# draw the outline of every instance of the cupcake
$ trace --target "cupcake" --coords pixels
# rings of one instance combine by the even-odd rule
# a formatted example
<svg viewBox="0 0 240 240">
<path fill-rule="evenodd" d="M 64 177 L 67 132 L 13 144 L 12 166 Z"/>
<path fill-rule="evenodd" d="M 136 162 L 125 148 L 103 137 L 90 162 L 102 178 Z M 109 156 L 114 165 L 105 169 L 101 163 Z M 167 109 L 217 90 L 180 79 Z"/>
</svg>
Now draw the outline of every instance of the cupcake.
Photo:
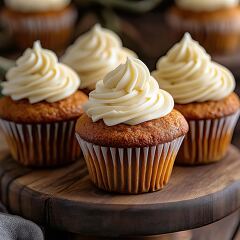
<svg viewBox="0 0 240 240">
<path fill-rule="evenodd" d="M 105 76 L 104 79 L 98 82 L 95 90 L 90 93 L 89 99 L 84 108 L 86 113 L 78 121 L 76 127 L 76 135 L 84 155 L 92 182 L 99 188 L 107 191 L 120 193 L 135 194 L 160 190 L 168 183 L 177 153 L 184 137 L 188 130 L 188 124 L 182 115 L 178 111 L 173 110 L 174 104 L 172 96 L 168 93 L 160 89 L 155 79 L 151 77 L 149 71 L 143 62 L 135 58 L 128 58 L 125 64 L 121 64 L 114 70 Z"/>
<path fill-rule="evenodd" d="M 240 7 L 238 6 L 239 2 L 238 0 L 213 0 L 215 1 L 207 0 L 176 0 L 176 4 L 170 9 L 166 15 L 167 22 L 177 36 L 178 37 L 182 36 L 186 32 L 190 32 L 193 37 L 202 44 L 204 48 L 211 53 L 221 54 L 231 52 L 235 50 L 239 47 L 240 25 Z"/>
<path fill-rule="evenodd" d="M 213 61 L 204 49 L 186 33 L 182 40 L 173 47 L 164 57 L 160 58 L 157 64 L 157 69 L 152 74 L 157 80 L 161 88 L 169 92 L 173 97 L 175 101 L 175 108 L 181 112 L 188 121 L 190 128 L 189 132 L 184 141 L 177 158 L 177 163 L 186 164 L 205 164 L 218 161 L 225 156 L 232 137 L 233 131 L 239 116 L 239 97 L 233 92 L 235 87 L 235 81 L 233 76 L 229 70 Z"/>
<path fill-rule="evenodd" d="M 71 37 L 74 26 L 77 16 L 77 12 L 74 7 L 70 4 L 70 0 L 5 0 L 5 6 L 2 12 L 1 18 L 3 23 L 10 32 L 14 41 L 19 48 L 25 49 L 31 46 L 35 40 L 40 40 L 43 46 L 47 48 L 56 50 L 60 50 L 65 47 L 68 43 Z"/>
<path fill-rule="evenodd" d="M 1 84 L 3 88 L 2 92 L 5 96 L 0 99 L 0 124 L 2 128 L 13 158 L 18 162 L 26 166 L 41 167 L 57 166 L 66 164 L 77 160 L 80 155 L 80 149 L 75 138 L 75 124 L 78 118 L 82 115 L 83 111 L 82 104 L 87 101 L 87 96 L 78 90 L 80 84 L 80 80 L 77 74 L 70 68 L 58 62 L 56 55 L 52 52 L 48 50 L 42 49 L 39 42 L 35 42 L 33 49 L 27 49 L 22 56 L 17 60 L 16 65 L 9 70 L 6 75 L 7 81 Z"/>
<path fill-rule="evenodd" d="M 136 56 L 130 49 L 123 48 L 121 39 L 113 32 L 107 29 L 102 28 L 98 23 L 90 31 L 79 37 L 73 45 L 68 48 L 66 52 L 62 58 L 62 62 L 68 65 L 76 71 L 79 75 L 81 79 L 81 84 L 80 89 L 83 89 L 87 94 L 92 90 L 94 90 L 98 81 L 103 79 L 105 75 L 116 68 L 117 66 L 126 61 L 127 56 Z"/>
</svg>

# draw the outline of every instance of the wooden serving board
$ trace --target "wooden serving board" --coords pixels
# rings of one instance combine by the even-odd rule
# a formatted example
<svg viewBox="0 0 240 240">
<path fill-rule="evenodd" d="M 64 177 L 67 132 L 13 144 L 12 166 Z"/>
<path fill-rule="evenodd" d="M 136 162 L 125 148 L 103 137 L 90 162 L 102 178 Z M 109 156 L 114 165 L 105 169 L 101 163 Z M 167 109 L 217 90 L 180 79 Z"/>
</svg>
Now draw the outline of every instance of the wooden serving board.
<svg viewBox="0 0 240 240">
<path fill-rule="evenodd" d="M 1 151 L 0 171 L 1 199 L 11 212 L 32 220 L 44 226 L 69 232 L 90 235 L 112 237 L 116 236 L 151 235 L 177 231 L 199 227 L 216 221 L 226 216 L 240 208 L 240 154 L 236 147 L 231 146 L 225 159 L 218 163 L 206 166 L 190 167 L 175 167 L 169 185 L 159 192 L 139 195 L 124 195 L 110 194 L 97 189 L 91 183 L 88 177 L 88 173 L 83 159 L 71 165 L 57 169 L 37 170 L 21 167 L 5 151 Z"/>
</svg>

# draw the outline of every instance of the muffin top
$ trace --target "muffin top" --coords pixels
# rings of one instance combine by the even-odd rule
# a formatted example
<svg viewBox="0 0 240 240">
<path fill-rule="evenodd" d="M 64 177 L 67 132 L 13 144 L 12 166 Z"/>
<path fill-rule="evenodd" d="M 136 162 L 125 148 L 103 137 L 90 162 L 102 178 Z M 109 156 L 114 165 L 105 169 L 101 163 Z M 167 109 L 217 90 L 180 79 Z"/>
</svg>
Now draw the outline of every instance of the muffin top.
<svg viewBox="0 0 240 240">
<path fill-rule="evenodd" d="M 16 65 L 9 70 L 6 75 L 7 81 L 2 83 L 3 88 L 2 93 L 6 96 L 0 99 L 0 117 L 6 120 L 17 122 L 30 123 L 59 121 L 79 117 L 82 112 L 83 112 L 82 105 L 87 99 L 87 97 L 84 93 L 77 91 L 80 84 L 80 80 L 77 74 L 70 68 L 58 62 L 56 55 L 51 51 L 42 49 L 39 42 L 35 42 L 33 49 L 27 49 L 23 55 L 23 56 L 18 59 Z"/>
<path fill-rule="evenodd" d="M 97 83 L 96 89 L 89 94 L 89 100 L 84 107 L 85 110 L 88 116 L 95 122 L 102 119 L 107 126 L 113 126 L 122 123 L 130 125 L 134 125 L 151 120 L 160 118 L 170 113 L 174 106 L 173 97 L 168 93 L 160 89 L 159 88 L 158 84 L 154 78 L 150 76 L 150 72 L 144 63 L 137 59 L 129 57 L 125 64 L 121 64 L 114 70 L 106 75 L 105 78 Z"/>
<path fill-rule="evenodd" d="M 5 5 L 9 8 L 16 11 L 25 12 L 39 12 L 60 10 L 64 8 L 70 4 L 70 0 L 5 0 Z"/>
<path fill-rule="evenodd" d="M 124 124 L 120 124 L 113 126 L 109 127 L 101 120 L 94 123 L 85 113 L 79 119 L 76 126 L 76 130 L 82 139 L 86 141 L 97 145 L 109 147 L 121 147 L 125 148 L 132 147 L 142 147 L 157 146 L 158 144 L 162 144 L 173 141 L 175 139 L 184 135 L 188 132 L 188 125 L 185 119 L 178 111 L 174 109 L 168 115 L 154 120 L 148 121 L 132 126 Z"/>
<path fill-rule="evenodd" d="M 96 84 L 98 81 L 103 79 L 106 74 L 116 68 L 120 64 L 126 61 L 127 56 L 131 55 L 136 56 L 133 52 L 128 49 L 123 48 L 121 39 L 113 32 L 107 29 L 102 28 L 98 23 L 88 32 L 79 37 L 73 45 L 68 48 L 61 61 L 74 69 L 78 73 L 81 78 L 81 89 L 87 88 L 91 90 L 95 89 Z"/>
<path fill-rule="evenodd" d="M 209 101 L 201 103 L 197 103 L 181 104 L 175 104 L 175 109 L 182 113 L 187 120 L 198 120 L 215 119 L 225 117 L 233 114 L 239 111 L 240 105 L 239 97 L 235 93 L 231 93 L 230 95 L 218 101 Z"/>
<path fill-rule="evenodd" d="M 160 89 L 155 79 L 150 76 L 150 72 L 143 62 L 138 59 L 129 57 L 125 64 L 122 64 L 105 76 L 105 78 L 97 83 L 96 90 L 92 91 L 89 96 L 89 101 L 84 105 L 85 113 L 77 122 L 76 130 L 82 139 L 101 146 L 122 147 L 134 147 L 155 146 L 159 144 L 169 142 L 177 138 L 186 134 L 188 130 L 188 124 L 182 115 L 178 111 L 173 110 L 174 104 L 172 96 L 168 93 Z"/>
<path fill-rule="evenodd" d="M 187 10 L 199 12 L 202 11 L 214 11 L 216 10 L 228 8 L 235 7 L 239 4 L 239 0 L 176 0 L 176 5 L 180 8 Z"/>
<path fill-rule="evenodd" d="M 25 99 L 17 101 L 12 100 L 11 97 L 4 97 L 0 99 L 0 118 L 17 123 L 31 124 L 38 123 L 44 123 L 59 122 L 68 120 L 77 119 L 84 112 L 82 105 L 86 102 L 88 98 L 85 94 L 80 91 L 74 92 L 74 94 L 67 98 L 53 103 L 43 102 L 39 102 L 35 104 L 29 104 L 29 101 Z"/>
<path fill-rule="evenodd" d="M 166 56 L 160 58 L 157 64 L 157 70 L 152 73 L 152 74 L 157 80 L 161 88 L 169 92 L 173 97 L 176 103 L 181 104 L 185 104 L 197 102 L 216 101 L 222 100 L 233 92 L 235 87 L 235 80 L 231 72 L 226 68 L 211 60 L 211 58 L 201 46 L 195 41 L 191 37 L 189 33 L 186 33 L 181 41 L 171 48 Z"/>
<path fill-rule="evenodd" d="M 3 95 L 10 96 L 13 100 L 17 101 L 23 99 L 28 99 L 31 104 L 39 102 L 44 101 L 51 103 L 59 101 L 64 99 L 70 96 L 76 92 L 80 84 L 80 80 L 77 74 L 71 69 L 67 66 L 58 62 L 57 56 L 50 50 L 43 49 L 38 41 L 34 43 L 33 49 L 27 49 L 21 57 L 17 60 L 16 65 L 9 70 L 6 75 L 7 81 L 2 83 L 3 90 L 2 91 Z"/>
</svg>

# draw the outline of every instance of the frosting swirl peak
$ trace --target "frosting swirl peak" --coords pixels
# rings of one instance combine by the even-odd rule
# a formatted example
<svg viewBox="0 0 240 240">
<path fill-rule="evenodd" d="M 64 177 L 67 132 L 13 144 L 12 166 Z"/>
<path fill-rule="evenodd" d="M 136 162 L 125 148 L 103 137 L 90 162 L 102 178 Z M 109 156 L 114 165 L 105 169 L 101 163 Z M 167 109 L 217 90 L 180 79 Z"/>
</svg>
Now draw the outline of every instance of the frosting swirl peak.
<svg viewBox="0 0 240 240">
<path fill-rule="evenodd" d="M 81 89 L 86 88 L 93 90 L 95 87 L 98 81 L 103 79 L 105 75 L 114 69 L 120 64 L 125 62 L 128 55 L 136 56 L 133 52 L 128 49 L 123 48 L 121 39 L 113 32 L 107 29 L 102 28 L 99 24 L 96 24 L 90 31 L 79 37 L 73 45 L 68 48 L 61 61 L 70 66 L 80 75 L 81 79 Z"/>
<path fill-rule="evenodd" d="M 239 0 L 176 0 L 176 5 L 183 9 L 199 12 L 200 11 L 215 11 L 215 10 L 228 8 L 235 7 L 239 4 Z"/>
<path fill-rule="evenodd" d="M 121 64 L 114 70 L 106 75 L 104 79 L 98 82 L 96 86 L 96 90 L 92 91 L 89 96 L 89 101 L 84 107 L 87 114 L 95 122 L 102 119 L 106 125 L 111 126 L 122 123 L 130 125 L 136 125 L 141 123 L 147 121 L 163 117 L 172 111 L 174 104 L 172 96 L 168 93 L 160 89 L 155 79 L 151 77 L 149 71 L 143 62 L 135 58 L 128 58 L 125 64 Z"/>
<path fill-rule="evenodd" d="M 198 43 L 191 38 L 190 34 L 186 33 L 182 40 L 171 49 L 169 51 L 166 56 L 160 58 L 157 64 L 157 70 L 151 74 L 157 79 L 159 86 L 169 92 L 173 97 L 176 103 L 185 104 L 193 102 L 197 102 L 214 101 L 222 99 L 230 94 L 235 89 L 235 81 L 233 76 L 229 70 L 219 64 L 212 61 L 210 56 L 206 52 Z"/>
<path fill-rule="evenodd" d="M 27 49 L 21 57 L 16 61 L 16 66 L 12 68 L 7 72 L 6 77 L 7 81 L 2 83 L 3 90 L 3 94 L 9 96 L 14 100 L 28 99 L 31 104 L 43 101 L 51 102 L 56 102 L 64 99 L 76 92 L 80 84 L 80 80 L 77 74 L 71 69 L 63 64 L 59 63 L 56 54 L 49 50 L 43 49 L 38 41 L 33 44 L 34 45 L 33 49 Z"/>
</svg>

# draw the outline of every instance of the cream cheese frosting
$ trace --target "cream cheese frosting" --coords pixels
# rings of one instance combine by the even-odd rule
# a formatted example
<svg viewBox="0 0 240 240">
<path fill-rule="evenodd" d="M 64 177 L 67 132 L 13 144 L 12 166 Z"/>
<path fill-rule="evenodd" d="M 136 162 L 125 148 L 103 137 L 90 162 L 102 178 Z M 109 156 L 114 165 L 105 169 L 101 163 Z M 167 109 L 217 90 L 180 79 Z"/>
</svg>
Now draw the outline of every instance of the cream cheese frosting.
<svg viewBox="0 0 240 240">
<path fill-rule="evenodd" d="M 173 97 L 176 103 L 185 104 L 195 102 L 216 101 L 224 98 L 234 91 L 235 85 L 235 80 L 231 72 L 226 68 L 211 60 L 211 58 L 201 46 L 195 41 L 191 37 L 189 33 L 186 33 L 181 41 L 171 48 L 166 56 L 160 58 L 157 64 L 157 70 L 152 73 L 152 74 L 157 80 L 161 88 L 169 92 Z"/>
<path fill-rule="evenodd" d="M 45 11 L 58 10 L 62 9 L 70 4 L 70 0 L 5 0 L 5 5 L 11 9 L 18 11 L 25 12 L 40 12 Z"/>
<path fill-rule="evenodd" d="M 80 85 L 80 81 L 79 77 L 72 69 L 65 65 L 58 62 L 56 54 L 49 50 L 43 49 L 42 48 L 38 40 L 34 45 L 33 49 L 27 49 L 21 57 L 16 61 L 16 66 L 12 68 L 7 72 L 6 77 L 7 81 L 2 83 L 3 90 L 2 91 L 3 95 L 10 96 L 14 100 L 28 99 L 31 104 L 43 101 L 46 101 L 50 103 L 56 102 L 64 99 L 76 92 Z"/>
<path fill-rule="evenodd" d="M 228 8 L 234 7 L 238 5 L 239 4 L 239 0 L 176 0 L 176 5 L 181 8 L 184 9 L 194 11 L 211 11 Z"/>
<path fill-rule="evenodd" d="M 161 118 L 173 111 L 174 103 L 172 96 L 166 91 L 159 89 L 158 84 L 154 78 L 150 76 L 150 72 L 144 63 L 135 58 L 129 57 L 125 64 L 121 64 L 117 68 L 106 75 L 104 79 L 98 82 L 95 90 L 90 93 L 88 102 L 84 107 L 85 110 L 88 116 L 92 118 L 93 122 L 103 119 L 104 123 L 108 126 L 116 125 L 122 123 L 130 125 L 136 125 L 146 121 Z"/>
<path fill-rule="evenodd" d="M 106 74 L 116 68 L 120 64 L 125 62 L 127 57 L 131 55 L 136 56 L 130 49 L 123 48 L 121 39 L 113 32 L 107 29 L 103 28 L 97 24 L 90 31 L 79 37 L 73 45 L 68 48 L 61 61 L 74 69 L 78 73 L 81 78 L 81 84 L 80 89 L 87 88 L 91 90 L 95 89 L 96 84 L 98 81 L 103 79 Z"/>
</svg>

